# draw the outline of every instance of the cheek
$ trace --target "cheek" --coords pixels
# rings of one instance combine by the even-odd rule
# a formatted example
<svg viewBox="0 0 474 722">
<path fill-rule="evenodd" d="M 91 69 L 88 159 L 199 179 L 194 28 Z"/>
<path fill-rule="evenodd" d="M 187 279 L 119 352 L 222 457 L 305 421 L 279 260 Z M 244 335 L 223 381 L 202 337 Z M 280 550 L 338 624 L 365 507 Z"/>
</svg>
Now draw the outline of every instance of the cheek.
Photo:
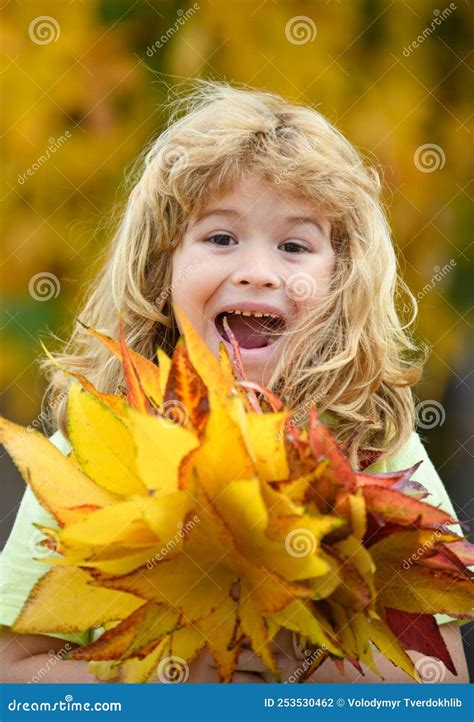
<svg viewBox="0 0 474 722">
<path fill-rule="evenodd" d="M 296 308 L 302 310 L 309 309 L 326 297 L 329 292 L 332 278 L 335 266 L 335 260 L 333 254 L 326 257 L 320 257 L 316 258 L 310 263 L 289 275 L 286 279 L 285 284 L 287 294 L 294 304 Z"/>
<path fill-rule="evenodd" d="M 325 297 L 329 291 L 335 268 L 335 254 L 331 249 L 324 258 L 316 270 L 315 277 L 318 288 L 317 296 L 320 298 Z"/>
<path fill-rule="evenodd" d="M 173 307 L 177 308 L 183 312 L 190 322 L 194 325 L 196 321 L 196 302 L 194 289 L 200 284 L 198 279 L 196 283 L 196 266 L 195 261 L 186 248 L 178 248 L 173 255 L 172 260 L 171 286 L 170 290 L 170 299 Z M 175 320 L 181 333 L 182 331 L 181 324 L 175 313 Z"/>
<path fill-rule="evenodd" d="M 215 267 L 209 263 L 194 249 L 185 248 L 176 251 L 173 257 L 172 264 L 171 300 L 184 311 L 193 324 L 200 323 L 205 311 L 206 303 L 220 283 Z"/>
</svg>

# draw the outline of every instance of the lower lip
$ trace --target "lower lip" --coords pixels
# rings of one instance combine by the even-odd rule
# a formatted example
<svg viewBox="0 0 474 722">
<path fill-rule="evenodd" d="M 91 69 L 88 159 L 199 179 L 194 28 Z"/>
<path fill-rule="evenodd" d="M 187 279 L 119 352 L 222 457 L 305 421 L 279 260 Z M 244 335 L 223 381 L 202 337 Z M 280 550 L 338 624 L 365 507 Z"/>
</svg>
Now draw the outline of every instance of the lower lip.
<svg viewBox="0 0 474 722">
<path fill-rule="evenodd" d="M 254 360 L 261 361 L 259 360 L 267 361 L 279 345 L 282 337 L 279 337 L 275 342 L 267 346 L 251 349 L 240 347 L 239 348 L 242 359 Z M 223 342 L 232 357 L 233 353 L 233 348 L 230 342 L 226 341 L 218 332 L 214 323 L 214 328 L 219 342 Z"/>
</svg>

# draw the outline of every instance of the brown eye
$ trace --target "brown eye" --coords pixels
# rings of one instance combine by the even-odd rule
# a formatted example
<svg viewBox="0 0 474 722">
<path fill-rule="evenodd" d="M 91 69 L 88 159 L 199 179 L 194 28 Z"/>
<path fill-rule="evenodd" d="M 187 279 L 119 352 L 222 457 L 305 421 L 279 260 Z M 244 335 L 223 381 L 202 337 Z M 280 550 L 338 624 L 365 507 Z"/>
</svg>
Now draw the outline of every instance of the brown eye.
<svg viewBox="0 0 474 722">
<path fill-rule="evenodd" d="M 309 249 L 303 245 L 293 241 L 287 241 L 280 246 L 287 252 L 292 253 L 296 253 L 309 252 Z"/>
<path fill-rule="evenodd" d="M 227 246 L 232 244 L 226 242 L 227 240 L 234 241 L 234 240 L 230 235 L 226 234 L 215 234 L 206 239 L 208 243 L 209 242 L 210 242 L 216 245 L 220 245 Z"/>
</svg>

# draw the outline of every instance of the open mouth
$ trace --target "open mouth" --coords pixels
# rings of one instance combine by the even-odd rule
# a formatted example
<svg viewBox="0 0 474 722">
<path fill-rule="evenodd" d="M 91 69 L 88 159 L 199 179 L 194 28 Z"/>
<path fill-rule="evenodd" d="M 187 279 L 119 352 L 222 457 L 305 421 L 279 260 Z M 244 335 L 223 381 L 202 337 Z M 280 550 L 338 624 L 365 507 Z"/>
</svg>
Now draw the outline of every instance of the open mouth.
<svg viewBox="0 0 474 722">
<path fill-rule="evenodd" d="M 247 311 L 232 310 L 220 312 L 216 317 L 214 321 L 216 327 L 219 334 L 225 341 L 230 342 L 224 326 L 224 318 L 226 317 L 230 328 L 236 339 L 240 347 L 244 349 L 253 349 L 266 347 L 271 345 L 276 342 L 283 332 L 286 326 L 285 319 L 281 316 L 277 314 L 270 314 L 257 311 Z"/>
</svg>

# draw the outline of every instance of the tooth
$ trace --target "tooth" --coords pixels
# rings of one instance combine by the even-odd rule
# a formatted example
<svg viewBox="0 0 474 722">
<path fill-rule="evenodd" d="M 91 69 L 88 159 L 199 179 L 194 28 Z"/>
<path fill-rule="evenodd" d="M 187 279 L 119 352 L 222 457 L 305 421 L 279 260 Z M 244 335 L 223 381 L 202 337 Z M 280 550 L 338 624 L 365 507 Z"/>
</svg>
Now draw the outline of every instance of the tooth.
<svg viewBox="0 0 474 722">
<path fill-rule="evenodd" d="M 229 310 L 224 313 L 230 314 L 243 315 L 247 317 L 252 316 L 257 317 L 261 317 L 279 319 L 283 318 L 279 314 L 275 313 L 269 313 L 257 311 L 249 311 L 237 309 L 232 309 L 234 310 Z"/>
</svg>

